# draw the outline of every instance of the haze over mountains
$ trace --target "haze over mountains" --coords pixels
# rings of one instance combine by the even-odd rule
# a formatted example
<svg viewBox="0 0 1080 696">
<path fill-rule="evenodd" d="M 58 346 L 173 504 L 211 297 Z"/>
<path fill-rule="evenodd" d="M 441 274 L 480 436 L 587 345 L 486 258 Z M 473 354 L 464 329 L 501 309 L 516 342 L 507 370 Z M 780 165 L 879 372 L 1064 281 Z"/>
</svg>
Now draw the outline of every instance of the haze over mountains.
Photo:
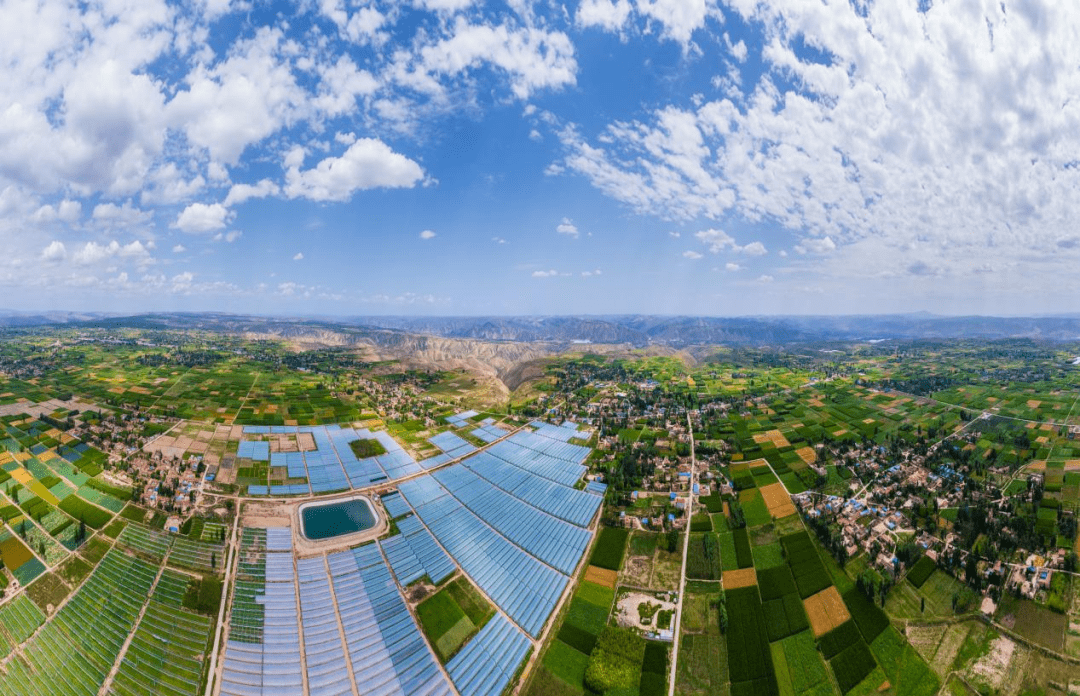
<svg viewBox="0 0 1080 696">
<path fill-rule="evenodd" d="M 210 313 L 158 313 L 127 315 L 80 312 L 49 312 L 32 314 L 0 310 L 0 325 L 8 327 L 51 325 L 88 326 L 137 326 L 145 328 L 191 328 L 232 333 L 276 335 L 286 339 L 323 341 L 335 333 L 338 337 L 326 343 L 364 343 L 401 348 L 421 337 L 475 340 L 489 342 L 628 345 L 633 347 L 664 346 L 678 349 L 698 345 L 769 345 L 811 341 L 972 338 L 1029 338 L 1057 341 L 1080 340 L 1080 317 L 1067 315 L 1039 317 L 942 316 L 925 313 L 888 315 L 717 317 L 626 315 L 598 316 L 444 317 L 369 316 L 296 318 Z"/>
</svg>

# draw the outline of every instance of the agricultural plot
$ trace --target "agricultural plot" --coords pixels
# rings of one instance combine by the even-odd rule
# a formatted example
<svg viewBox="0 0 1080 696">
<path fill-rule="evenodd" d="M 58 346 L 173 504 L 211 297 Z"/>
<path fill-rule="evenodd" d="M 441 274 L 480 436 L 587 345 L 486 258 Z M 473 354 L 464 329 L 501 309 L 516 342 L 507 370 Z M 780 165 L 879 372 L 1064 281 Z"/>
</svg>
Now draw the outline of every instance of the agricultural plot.
<svg viewBox="0 0 1080 696">
<path fill-rule="evenodd" d="M 926 556 L 923 556 L 916 562 L 907 575 L 907 580 L 913 584 L 916 588 L 921 588 L 933 572 L 936 566 L 933 560 Z"/>
<path fill-rule="evenodd" d="M 495 615 L 494 608 L 463 578 L 459 578 L 452 583 L 426 599 L 415 608 L 423 631 L 428 637 L 441 661 L 446 662 Z"/>
<path fill-rule="evenodd" d="M 77 696 L 97 694 L 120 653 L 126 639 L 134 629 L 137 618 L 157 574 L 155 567 L 116 551 L 110 551 L 81 588 L 64 606 L 24 647 L 24 660 L 9 661 L 7 674 L 0 676 L 0 692 L 14 696 L 43 696 L 47 693 Z"/>
<path fill-rule="evenodd" d="M 747 587 L 726 592 L 729 621 L 727 637 L 728 663 L 732 696 L 750 695 L 775 696 L 779 693 L 767 636 L 767 627 L 761 602 L 756 587 Z"/>
<path fill-rule="evenodd" d="M 786 554 L 787 560 L 799 592 L 800 597 L 804 599 L 824 589 L 832 584 L 830 577 L 821 560 L 814 545 L 807 532 L 803 531 L 780 538 Z"/>
<path fill-rule="evenodd" d="M 896 629 L 890 627 L 871 643 L 871 650 L 896 693 L 906 696 L 932 696 L 937 693 L 940 687 L 940 680 L 914 648 Z"/>
<path fill-rule="evenodd" d="M 46 617 L 36 604 L 31 601 L 27 595 L 23 594 L 18 596 L 13 600 L 0 607 L 0 658 L 5 657 L 14 647 L 23 643 L 44 623 Z"/>
<path fill-rule="evenodd" d="M 182 576 L 169 574 L 171 583 L 161 578 L 129 646 L 122 659 L 109 693 L 116 696 L 195 696 L 201 689 L 204 664 L 212 627 L 212 619 L 181 609 L 177 603 L 176 596 L 186 590 L 187 580 Z"/>
<path fill-rule="evenodd" d="M 777 675 L 780 692 L 794 694 L 798 696 L 829 696 L 835 692 L 829 680 L 825 665 L 817 651 L 813 640 L 806 631 L 791 636 L 770 646 Z"/>
<path fill-rule="evenodd" d="M 916 588 L 913 583 L 903 582 L 895 585 L 887 597 L 885 609 L 889 614 L 898 618 L 923 618 L 948 617 L 954 615 L 953 598 L 964 594 L 963 585 L 940 569 L 935 569 L 923 583 L 921 587 Z"/>
<path fill-rule="evenodd" d="M 580 583 L 557 631 L 553 631 L 553 636 L 543 657 L 541 670 L 532 680 L 528 694 L 560 693 L 585 694 L 585 673 L 592 653 L 607 622 L 608 614 L 615 595 L 614 589 L 585 580 Z M 546 680 L 556 680 L 553 684 Z"/>
<path fill-rule="evenodd" d="M 719 541 L 716 535 L 711 533 L 692 534 L 690 538 L 687 559 L 687 577 L 692 579 L 711 580 L 718 580 L 722 572 Z"/>
</svg>

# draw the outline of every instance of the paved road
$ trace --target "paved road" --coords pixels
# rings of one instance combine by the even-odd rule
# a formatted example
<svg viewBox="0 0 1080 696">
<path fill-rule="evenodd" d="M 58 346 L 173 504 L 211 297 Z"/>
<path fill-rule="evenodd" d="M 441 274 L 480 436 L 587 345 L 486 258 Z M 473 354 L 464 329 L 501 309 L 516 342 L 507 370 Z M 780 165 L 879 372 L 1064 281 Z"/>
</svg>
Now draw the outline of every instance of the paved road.
<svg viewBox="0 0 1080 696">
<path fill-rule="evenodd" d="M 674 696 L 680 636 L 681 619 L 683 611 L 683 599 L 685 591 L 686 571 L 694 497 L 693 488 L 697 477 L 695 451 L 692 424 L 689 414 L 687 414 L 688 431 L 691 445 L 691 465 L 690 492 L 686 512 L 687 525 L 683 543 L 682 560 L 678 598 L 673 629 L 674 637 L 669 679 L 669 689 L 668 696 Z"/>
</svg>

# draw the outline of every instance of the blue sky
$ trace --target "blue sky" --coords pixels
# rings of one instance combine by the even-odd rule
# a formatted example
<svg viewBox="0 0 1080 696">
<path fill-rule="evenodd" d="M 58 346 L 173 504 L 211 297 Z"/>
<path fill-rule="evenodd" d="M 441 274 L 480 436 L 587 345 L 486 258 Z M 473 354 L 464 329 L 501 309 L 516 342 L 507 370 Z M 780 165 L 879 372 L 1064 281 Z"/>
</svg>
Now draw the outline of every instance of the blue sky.
<svg viewBox="0 0 1080 696">
<path fill-rule="evenodd" d="M 1080 311 L 1080 233 L 1074 203 L 1080 180 L 1080 45 L 1074 40 L 1080 13 L 1071 3 L 644 0 L 482 3 L 463 0 L 262 2 L 129 0 L 83 3 L 9 0 L 0 7 L 0 55 L 7 78 L 0 86 L 0 217 L 2 305 L 12 309 L 201 310 L 301 314 L 570 314 L 639 313 L 728 315 L 928 311 L 944 313 L 1017 314 Z"/>
</svg>

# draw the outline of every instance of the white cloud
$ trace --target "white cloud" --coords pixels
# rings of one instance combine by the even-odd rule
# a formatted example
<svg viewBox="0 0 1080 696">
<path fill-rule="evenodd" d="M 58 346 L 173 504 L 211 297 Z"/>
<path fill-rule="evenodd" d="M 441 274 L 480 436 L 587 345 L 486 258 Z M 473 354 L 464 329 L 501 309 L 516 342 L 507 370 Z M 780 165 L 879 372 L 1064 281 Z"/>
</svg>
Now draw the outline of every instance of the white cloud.
<svg viewBox="0 0 1080 696">
<path fill-rule="evenodd" d="M 766 255 L 768 252 L 764 245 L 759 241 L 755 241 L 741 247 L 737 248 L 738 252 L 751 256 L 759 256 Z"/>
<path fill-rule="evenodd" d="M 474 4 L 476 0 L 413 0 L 413 4 L 430 10 L 454 12 L 468 8 Z"/>
<path fill-rule="evenodd" d="M 315 168 L 303 171 L 293 166 L 286 174 L 285 194 L 291 198 L 302 197 L 317 201 L 346 201 L 358 190 L 377 188 L 411 188 L 423 178 L 423 170 L 416 162 L 394 151 L 382 141 L 369 138 L 358 139 L 341 157 L 329 157 L 322 160 Z"/>
<path fill-rule="evenodd" d="M 167 111 L 170 124 L 184 131 L 190 142 L 207 150 L 213 159 L 231 165 L 236 163 L 246 148 L 276 132 L 291 120 L 300 116 L 307 102 L 306 94 L 298 84 L 285 55 L 292 48 L 286 44 L 281 28 L 262 27 L 253 38 L 240 41 L 233 45 L 228 59 L 210 68 L 203 65 L 196 66 L 186 78 L 190 88 L 177 94 L 169 104 Z"/>
<path fill-rule="evenodd" d="M 646 17 L 661 24 L 663 28 L 662 36 L 686 45 L 695 31 L 704 27 L 708 16 L 719 13 L 714 0 L 637 0 L 638 11 Z"/>
<path fill-rule="evenodd" d="M 678 231 L 669 231 L 668 234 L 671 237 L 676 239 L 681 238 L 681 233 Z"/>
<path fill-rule="evenodd" d="M 591 271 L 585 271 L 581 272 L 581 277 L 593 277 L 602 275 L 602 271 L 600 269 L 596 269 Z"/>
<path fill-rule="evenodd" d="M 304 256 L 302 252 L 297 252 L 292 258 L 293 261 L 299 261 L 304 259 Z"/>
<path fill-rule="evenodd" d="M 1080 216 L 1070 202 L 1080 188 L 1080 105 L 1065 96 L 1080 91 L 1080 45 L 1071 35 L 1080 21 L 1080 5 L 1040 0 L 983 4 L 937 3 L 920 11 L 920 4 L 760 2 L 733 0 L 731 10 L 765 37 L 759 56 L 765 71 L 746 86 L 724 74 L 726 94 L 711 101 L 680 97 L 638 121 L 618 120 L 588 138 L 574 125 L 558 132 L 568 154 L 558 165 L 586 177 L 597 189 L 643 213 L 671 219 L 711 218 L 723 224 L 733 218 L 788 228 L 798 253 L 828 255 L 818 269 L 836 277 L 879 277 L 938 255 L 940 265 L 959 275 L 976 275 L 986 263 L 997 269 L 1018 261 L 1032 271 L 1057 253 L 1080 257 L 1080 249 L 1059 249 L 1055 242 L 1077 228 Z M 754 50 L 734 44 L 726 46 L 733 62 Z"/>
<path fill-rule="evenodd" d="M 569 236 L 575 239 L 579 237 L 579 231 L 578 229 L 569 218 L 564 217 L 558 225 L 557 224 L 556 230 L 558 234 Z"/>
<path fill-rule="evenodd" d="M 507 244 L 508 243 L 506 239 L 497 236 L 492 238 L 493 242 L 499 245 Z"/>
<path fill-rule="evenodd" d="M 36 222 L 47 223 L 58 221 L 68 224 L 73 224 L 77 222 L 81 216 L 82 206 L 80 202 L 66 199 L 55 205 L 45 205 L 40 207 L 35 213 L 33 217 Z"/>
<path fill-rule="evenodd" d="M 693 260 L 701 259 L 704 256 L 700 253 L 692 250 L 688 250 L 683 252 L 682 257 Z"/>
<path fill-rule="evenodd" d="M 174 253 L 182 253 L 188 250 L 181 244 L 177 244 L 173 246 L 172 251 Z"/>
<path fill-rule="evenodd" d="M 801 254 L 825 254 L 835 250 L 836 246 L 835 242 L 828 236 L 821 238 L 807 238 L 800 244 L 795 247 L 796 251 Z"/>
<path fill-rule="evenodd" d="M 41 260 L 49 262 L 55 262 L 63 260 L 66 256 L 66 249 L 64 244 L 58 240 L 54 240 L 41 252 Z"/>
<path fill-rule="evenodd" d="M 435 232 L 431 230 L 424 230 L 419 233 L 419 238 L 422 240 L 429 240 L 437 236 Z"/>
<path fill-rule="evenodd" d="M 212 241 L 219 242 L 232 243 L 243 236 L 242 230 L 230 230 L 226 232 L 219 232 L 212 237 Z"/>
<path fill-rule="evenodd" d="M 400 79 L 416 89 L 431 91 L 442 91 L 435 79 L 438 75 L 455 76 L 486 64 L 504 71 L 509 76 L 511 90 L 518 99 L 526 99 L 537 91 L 575 84 L 577 67 L 574 55 L 574 47 L 569 37 L 563 32 L 555 31 L 550 32 L 536 27 L 518 27 L 507 24 L 494 25 L 469 23 L 464 17 L 458 16 L 453 24 L 450 36 L 435 43 L 421 48 L 419 65 L 399 70 Z"/>
<path fill-rule="evenodd" d="M 734 248 L 736 245 L 734 238 L 722 230 L 714 229 L 708 229 L 696 232 L 694 236 L 707 246 L 710 252 L 715 254 L 727 248 Z"/>
<path fill-rule="evenodd" d="M 559 274 L 556 270 L 552 269 L 553 270 L 541 270 L 533 271 L 531 275 L 535 278 L 546 278 L 558 276 Z"/>
<path fill-rule="evenodd" d="M 251 199 L 262 198 L 269 196 L 277 195 L 280 190 L 277 184 L 268 179 L 263 179 L 254 185 L 241 183 L 235 184 L 231 187 L 223 205 L 227 207 L 241 204 Z"/>
<path fill-rule="evenodd" d="M 632 8 L 629 0 L 583 0 L 579 6 L 574 19 L 578 25 L 584 27 L 597 27 L 610 32 L 619 31 L 625 26 L 632 12 Z"/>
<path fill-rule="evenodd" d="M 764 275 L 759 276 L 757 280 L 761 283 L 770 283 L 774 281 L 774 277 L 770 275 L 762 274 Z"/>
<path fill-rule="evenodd" d="M 113 203 L 106 203 L 95 206 L 92 212 L 92 218 L 95 225 L 107 228 L 129 228 L 147 225 L 152 220 L 152 213 L 136 207 L 129 201 L 119 206 Z"/>
<path fill-rule="evenodd" d="M 225 228 L 235 215 L 220 203 L 207 204 L 199 203 L 193 203 L 185 208 L 179 215 L 172 226 L 184 232 L 196 234 L 211 232 Z"/>
<path fill-rule="evenodd" d="M 725 269 L 730 272 L 736 272 L 744 269 L 742 266 L 736 263 L 730 262 L 725 263 Z"/>
<path fill-rule="evenodd" d="M 150 260 L 149 252 L 141 242 L 137 240 L 125 245 L 120 245 L 115 239 L 106 245 L 93 242 L 88 242 L 74 254 L 73 259 L 75 263 L 84 266 L 93 265 L 115 257 L 130 259 L 143 263 Z M 50 248 L 54 253 L 58 250 L 50 244 Z M 62 244 L 59 250 L 63 251 Z"/>
</svg>

